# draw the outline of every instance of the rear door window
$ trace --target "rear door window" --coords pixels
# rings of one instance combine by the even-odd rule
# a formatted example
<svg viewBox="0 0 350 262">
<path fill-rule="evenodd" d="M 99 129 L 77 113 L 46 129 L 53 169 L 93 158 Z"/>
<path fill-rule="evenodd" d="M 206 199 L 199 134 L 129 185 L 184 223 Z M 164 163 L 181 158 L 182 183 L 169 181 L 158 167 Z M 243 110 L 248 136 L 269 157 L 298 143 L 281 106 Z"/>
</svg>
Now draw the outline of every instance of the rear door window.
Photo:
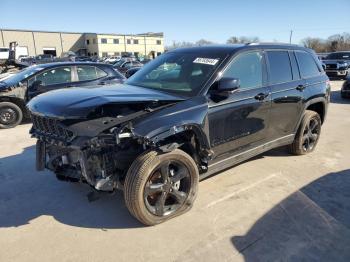
<svg viewBox="0 0 350 262">
<path fill-rule="evenodd" d="M 298 52 L 295 52 L 297 59 L 300 71 L 300 73 L 303 78 L 307 78 L 319 75 L 320 73 L 320 71 L 312 55 L 306 52 L 300 51 L 296 51 Z"/>
<path fill-rule="evenodd" d="M 292 70 L 290 61 L 288 51 L 266 51 L 267 55 L 269 64 L 269 76 L 270 84 L 275 84 L 288 82 L 293 80 Z"/>
<path fill-rule="evenodd" d="M 85 81 L 97 79 L 107 75 L 108 74 L 99 68 L 94 66 L 87 66 L 83 65 L 81 66 L 77 66 L 77 73 L 79 81 Z"/>
</svg>

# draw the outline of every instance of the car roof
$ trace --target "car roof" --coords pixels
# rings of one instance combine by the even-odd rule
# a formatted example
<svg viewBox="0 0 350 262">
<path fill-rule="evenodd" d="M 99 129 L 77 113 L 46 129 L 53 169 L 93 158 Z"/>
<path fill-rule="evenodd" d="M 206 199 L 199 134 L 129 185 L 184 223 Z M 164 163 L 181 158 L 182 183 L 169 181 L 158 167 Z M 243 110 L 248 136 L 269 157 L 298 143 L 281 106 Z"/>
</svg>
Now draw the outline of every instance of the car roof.
<svg viewBox="0 0 350 262">
<path fill-rule="evenodd" d="M 111 65 L 104 63 L 89 62 L 85 62 L 81 61 L 83 62 L 54 62 L 39 64 L 36 65 L 39 66 L 43 68 L 46 68 L 60 66 L 66 66 L 83 65 L 101 66 L 107 67 L 111 67 Z"/>
<path fill-rule="evenodd" d="M 211 45 L 191 47 L 183 48 L 179 48 L 168 52 L 188 52 L 190 53 L 193 52 L 197 53 L 216 52 L 232 54 L 240 50 L 248 49 L 275 49 L 298 50 L 302 50 L 310 52 L 314 52 L 312 50 L 301 46 L 292 44 L 276 43 L 247 43 L 245 44 L 237 44 L 215 45 Z"/>
</svg>

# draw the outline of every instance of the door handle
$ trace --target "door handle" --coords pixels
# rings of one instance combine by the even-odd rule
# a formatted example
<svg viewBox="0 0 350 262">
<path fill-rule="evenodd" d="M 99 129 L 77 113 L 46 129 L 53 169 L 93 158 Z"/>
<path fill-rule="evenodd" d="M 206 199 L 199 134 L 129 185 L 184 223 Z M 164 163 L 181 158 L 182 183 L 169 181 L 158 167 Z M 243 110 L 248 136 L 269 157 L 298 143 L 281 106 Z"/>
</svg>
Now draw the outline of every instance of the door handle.
<svg viewBox="0 0 350 262">
<path fill-rule="evenodd" d="M 296 88 L 296 90 L 301 91 L 303 91 L 306 87 L 303 85 L 298 85 Z"/>
<path fill-rule="evenodd" d="M 262 101 L 267 97 L 268 97 L 269 94 L 261 93 L 257 94 L 254 98 L 257 100 Z"/>
</svg>

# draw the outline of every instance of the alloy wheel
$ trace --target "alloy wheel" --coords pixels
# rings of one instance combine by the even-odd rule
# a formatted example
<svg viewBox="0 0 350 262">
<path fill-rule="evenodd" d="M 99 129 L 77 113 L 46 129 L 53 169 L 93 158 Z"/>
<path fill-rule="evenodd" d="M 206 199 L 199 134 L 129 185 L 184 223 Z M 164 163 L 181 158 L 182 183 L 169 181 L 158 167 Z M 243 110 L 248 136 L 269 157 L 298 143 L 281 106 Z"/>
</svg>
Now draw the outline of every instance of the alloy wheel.
<svg viewBox="0 0 350 262">
<path fill-rule="evenodd" d="M 162 163 L 156 167 L 154 171 L 149 178 L 144 188 L 144 200 L 148 211 L 157 216 L 167 216 L 175 212 L 182 207 L 188 197 L 191 187 L 191 181 L 189 172 L 185 165 L 177 161 L 170 161 L 170 160 Z"/>
<path fill-rule="evenodd" d="M 302 143 L 303 150 L 306 152 L 312 151 L 318 140 L 320 131 L 320 123 L 315 118 L 311 118 L 309 122 L 305 127 L 303 134 Z"/>
</svg>

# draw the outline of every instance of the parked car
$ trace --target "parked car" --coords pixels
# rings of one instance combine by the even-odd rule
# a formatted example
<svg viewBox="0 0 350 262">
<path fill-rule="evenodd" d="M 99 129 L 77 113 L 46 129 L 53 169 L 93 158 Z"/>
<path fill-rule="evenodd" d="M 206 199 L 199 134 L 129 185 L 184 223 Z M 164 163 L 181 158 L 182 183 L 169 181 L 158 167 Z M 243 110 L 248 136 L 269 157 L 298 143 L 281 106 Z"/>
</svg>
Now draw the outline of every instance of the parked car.
<svg viewBox="0 0 350 262">
<path fill-rule="evenodd" d="M 121 59 L 121 56 L 111 56 L 107 58 L 104 62 L 108 63 L 113 64 Z"/>
<path fill-rule="evenodd" d="M 143 65 L 143 64 L 137 61 L 126 61 L 122 63 L 117 66 L 112 66 L 116 69 L 121 73 L 124 74 L 130 69 L 136 67 L 142 67 Z"/>
<path fill-rule="evenodd" d="M 327 56 L 324 58 L 323 62 L 325 65 L 326 69 L 325 69 L 328 76 L 338 77 L 345 78 L 349 74 L 350 64 L 350 51 L 340 51 L 342 52 L 337 52 L 331 53 Z"/>
<path fill-rule="evenodd" d="M 345 80 L 342 86 L 341 91 L 341 97 L 344 98 L 350 98 L 350 74 Z"/>
<path fill-rule="evenodd" d="M 99 191 L 112 191 L 123 188 L 127 208 L 138 220 L 147 225 L 154 225 L 184 213 L 192 207 L 198 191 L 198 181 L 211 175 L 273 148 L 288 145 L 292 154 L 300 155 L 307 154 L 314 150 L 319 140 L 322 124 L 325 118 L 330 97 L 329 81 L 319 61 L 312 50 L 293 45 L 273 44 L 213 46 L 176 49 L 158 57 L 140 70 L 123 84 L 113 88 L 60 90 L 36 97 L 28 105 L 33 121 L 32 136 L 37 138 L 37 168 L 42 171 L 45 167 L 54 172 L 60 180 L 83 181 Z"/>
<path fill-rule="evenodd" d="M 129 69 L 125 72 L 125 77 L 128 78 L 135 74 L 138 70 L 139 72 L 139 69 L 143 68 L 141 67 L 133 67 Z"/>
<path fill-rule="evenodd" d="M 0 128 L 11 128 L 21 123 L 23 117 L 28 116 L 25 105 L 32 98 L 40 94 L 50 91 L 62 88 L 109 84 L 123 82 L 124 76 L 114 70 L 112 66 L 106 64 L 90 63 L 75 63 L 63 62 L 61 63 L 48 63 L 29 67 L 13 75 L 0 79 Z"/>
</svg>

